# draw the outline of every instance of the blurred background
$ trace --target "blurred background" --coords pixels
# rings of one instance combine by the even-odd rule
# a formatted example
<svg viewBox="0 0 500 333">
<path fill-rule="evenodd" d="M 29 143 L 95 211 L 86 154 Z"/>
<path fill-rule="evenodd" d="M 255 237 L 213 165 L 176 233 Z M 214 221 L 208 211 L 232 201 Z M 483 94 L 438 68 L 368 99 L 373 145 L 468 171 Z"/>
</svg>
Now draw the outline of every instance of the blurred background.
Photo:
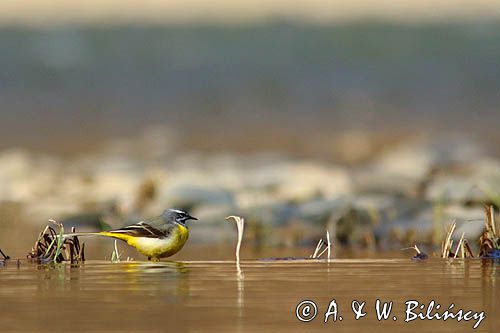
<svg viewBox="0 0 500 333">
<path fill-rule="evenodd" d="M 14 256 L 24 257 L 49 217 L 82 231 L 101 229 L 103 221 L 115 227 L 160 213 L 166 206 L 188 209 L 202 221 L 192 225 L 190 246 L 232 245 L 235 235 L 234 226 L 224 221 L 224 215 L 237 214 L 247 217 L 246 246 L 260 252 L 267 248 L 293 249 L 311 246 L 329 230 L 338 247 L 387 250 L 418 244 L 439 245 L 444 227 L 452 218 L 460 222 L 459 229 L 472 237 L 482 231 L 483 203 L 500 204 L 500 42 L 500 1 L 485 0 L 426 0 L 346 2 L 342 1 L 263 1 L 259 0 L 169 1 L 88 0 L 89 1 L 2 1 L 0 13 L 0 248 Z M 112 242 L 101 240 L 94 247 L 97 259 L 111 251 Z"/>
</svg>

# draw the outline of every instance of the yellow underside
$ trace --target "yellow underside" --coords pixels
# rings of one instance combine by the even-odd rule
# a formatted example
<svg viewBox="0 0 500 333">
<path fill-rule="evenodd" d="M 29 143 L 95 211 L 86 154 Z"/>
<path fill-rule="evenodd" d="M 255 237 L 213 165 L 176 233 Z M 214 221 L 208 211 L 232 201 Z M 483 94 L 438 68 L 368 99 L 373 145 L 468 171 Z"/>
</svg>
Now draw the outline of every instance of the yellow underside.
<svg viewBox="0 0 500 333">
<path fill-rule="evenodd" d="M 176 227 L 167 238 L 158 238 L 138 237 L 120 233 L 107 232 L 105 231 L 99 233 L 99 235 L 119 239 L 125 241 L 129 245 L 137 249 L 137 251 L 146 256 L 155 259 L 157 259 L 171 256 L 181 250 L 189 236 L 189 232 L 187 228 L 178 224 Z"/>
</svg>

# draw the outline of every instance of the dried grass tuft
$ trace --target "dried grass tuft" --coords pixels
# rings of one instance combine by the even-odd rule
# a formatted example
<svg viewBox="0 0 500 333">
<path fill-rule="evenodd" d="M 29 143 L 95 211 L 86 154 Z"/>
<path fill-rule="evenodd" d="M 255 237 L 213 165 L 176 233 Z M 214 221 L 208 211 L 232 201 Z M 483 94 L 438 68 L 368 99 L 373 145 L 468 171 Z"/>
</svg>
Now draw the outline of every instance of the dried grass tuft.
<svg viewBox="0 0 500 333">
<path fill-rule="evenodd" d="M 63 225 L 53 220 L 49 220 L 55 227 L 48 225 L 45 228 L 40 234 L 33 247 L 31 252 L 26 256 L 30 259 L 42 263 L 47 263 L 51 262 L 60 263 L 66 261 L 73 263 L 85 262 L 84 248 L 85 249 L 84 243 L 80 244 L 79 240 L 77 236 L 69 237 L 65 237 Z M 72 228 L 72 233 L 75 233 L 75 228 Z"/>
<path fill-rule="evenodd" d="M 498 237 L 498 232 L 496 228 L 494 217 L 494 206 L 489 206 L 484 208 L 486 217 L 484 221 L 485 225 L 484 230 L 479 239 L 479 248 L 480 246 L 479 257 L 485 258 L 498 256 L 498 252 L 500 251 L 500 240 Z M 471 258 L 475 257 L 469 243 L 464 234 L 462 234 L 453 252 L 453 234 L 456 228 L 456 224 L 454 221 L 450 226 L 446 235 L 445 239 L 442 244 L 441 258 Z"/>
</svg>

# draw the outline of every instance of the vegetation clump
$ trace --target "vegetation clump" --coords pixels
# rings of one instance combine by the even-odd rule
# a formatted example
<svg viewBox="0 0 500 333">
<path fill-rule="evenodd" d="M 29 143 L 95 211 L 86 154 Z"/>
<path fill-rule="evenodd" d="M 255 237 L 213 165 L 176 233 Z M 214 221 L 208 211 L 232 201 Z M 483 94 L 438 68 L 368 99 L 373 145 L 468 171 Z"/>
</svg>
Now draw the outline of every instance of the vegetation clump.
<svg viewBox="0 0 500 333">
<path fill-rule="evenodd" d="M 45 228 L 40 234 L 33 247 L 31 252 L 26 256 L 31 260 L 42 263 L 47 263 L 52 262 L 59 263 L 64 262 L 79 263 L 85 261 L 84 249 L 85 249 L 84 243 L 81 244 L 77 236 L 65 237 L 63 225 L 53 220 L 48 220 L 55 226 L 47 225 Z M 74 233 L 76 229 L 72 228 L 72 233 Z"/>
<path fill-rule="evenodd" d="M 500 239 L 495 225 L 494 216 L 494 206 L 485 207 L 485 225 L 484 230 L 478 240 L 479 246 L 479 253 L 477 257 L 484 258 L 493 258 L 500 259 Z M 450 226 L 443 242 L 442 241 L 441 256 L 443 258 L 471 258 L 476 257 L 470 245 L 464 234 L 462 234 L 456 246 L 454 246 L 453 235 L 456 228 L 456 224 L 454 221 Z"/>
<path fill-rule="evenodd" d="M 480 251 L 479 255 L 484 258 L 491 258 L 500 259 L 500 238 L 499 233 L 496 228 L 494 218 L 494 210 L 493 206 L 485 208 L 486 212 L 485 228 L 479 239 Z"/>
</svg>

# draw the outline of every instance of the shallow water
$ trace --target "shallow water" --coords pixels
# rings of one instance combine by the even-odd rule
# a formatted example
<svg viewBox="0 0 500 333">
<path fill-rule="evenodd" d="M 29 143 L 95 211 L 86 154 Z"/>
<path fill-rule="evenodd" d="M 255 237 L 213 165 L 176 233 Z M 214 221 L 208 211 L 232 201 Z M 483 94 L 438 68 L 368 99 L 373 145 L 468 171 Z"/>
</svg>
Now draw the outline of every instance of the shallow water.
<svg viewBox="0 0 500 333">
<path fill-rule="evenodd" d="M 500 319 L 497 315 L 500 298 L 497 281 L 500 277 L 500 266 L 490 261 L 475 260 L 450 262 L 436 259 L 420 262 L 413 262 L 407 259 L 339 259 L 331 261 L 261 260 L 242 261 L 239 269 L 232 261 L 197 261 L 152 263 L 146 262 L 113 263 L 102 261 L 88 261 L 78 267 L 65 264 L 54 266 L 43 266 L 21 261 L 19 267 L 14 260 L 0 267 L 0 331 L 131 331 L 135 332 L 198 331 L 234 332 L 281 331 L 363 331 L 421 331 L 438 332 L 471 331 L 477 320 L 415 320 L 405 323 L 405 301 L 416 300 L 426 305 L 433 299 L 442 306 L 441 312 L 452 303 L 458 308 L 480 312 L 485 311 L 486 317 L 475 331 L 499 331 Z M 318 310 L 316 318 L 310 322 L 300 322 L 296 317 L 296 305 L 306 299 L 315 302 Z M 376 320 L 375 299 L 394 302 L 389 320 Z M 367 302 L 363 309 L 368 315 L 356 321 L 350 304 L 354 300 Z M 327 324 L 323 322 L 327 307 L 334 298 L 341 320 L 334 321 L 331 315 Z"/>
</svg>

